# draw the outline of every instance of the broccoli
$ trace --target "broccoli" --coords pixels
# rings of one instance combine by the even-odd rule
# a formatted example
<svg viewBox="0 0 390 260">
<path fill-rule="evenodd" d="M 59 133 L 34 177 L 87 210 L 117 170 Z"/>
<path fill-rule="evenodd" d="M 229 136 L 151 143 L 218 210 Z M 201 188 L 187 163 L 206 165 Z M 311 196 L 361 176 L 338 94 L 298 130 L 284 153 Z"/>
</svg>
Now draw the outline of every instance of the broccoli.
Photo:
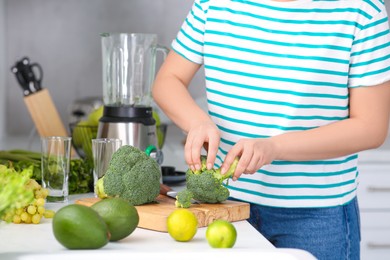
<svg viewBox="0 0 390 260">
<path fill-rule="evenodd" d="M 236 169 L 238 162 L 238 158 L 236 158 L 226 173 L 222 175 L 220 168 L 216 169 L 212 169 L 208 170 L 206 164 L 206 156 L 201 156 L 201 160 L 202 164 L 200 170 L 193 171 L 190 169 L 187 170 L 186 175 L 186 189 L 178 193 L 177 196 L 175 205 L 178 207 L 188 208 L 191 204 L 191 198 L 204 203 L 219 203 L 225 201 L 229 197 L 230 193 L 228 189 L 223 186 L 223 181 L 231 177 Z"/>
<path fill-rule="evenodd" d="M 99 198 L 116 197 L 120 197 L 126 200 L 134 206 L 153 202 L 160 193 L 160 177 L 161 175 L 159 166 L 156 161 L 137 148 L 129 145 L 124 145 L 117 150 L 113 155 L 111 159 L 107 170 L 104 176 L 100 179 L 98 181 L 95 187 L 95 191 Z"/>
<path fill-rule="evenodd" d="M 176 197 L 175 206 L 179 208 L 189 208 L 191 204 L 191 200 L 193 197 L 193 193 L 187 189 L 185 189 L 183 190 L 178 192 Z"/>
</svg>

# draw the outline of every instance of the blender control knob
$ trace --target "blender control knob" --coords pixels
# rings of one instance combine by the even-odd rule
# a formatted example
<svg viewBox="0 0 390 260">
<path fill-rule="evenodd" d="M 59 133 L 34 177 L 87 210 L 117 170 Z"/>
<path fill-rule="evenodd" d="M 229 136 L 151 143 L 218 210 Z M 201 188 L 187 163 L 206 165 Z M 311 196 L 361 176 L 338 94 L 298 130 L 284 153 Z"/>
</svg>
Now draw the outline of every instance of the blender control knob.
<svg viewBox="0 0 390 260">
<path fill-rule="evenodd" d="M 145 153 L 152 158 L 160 165 L 162 164 L 163 160 L 163 152 L 155 147 L 154 145 L 150 145 L 145 149 Z"/>
</svg>

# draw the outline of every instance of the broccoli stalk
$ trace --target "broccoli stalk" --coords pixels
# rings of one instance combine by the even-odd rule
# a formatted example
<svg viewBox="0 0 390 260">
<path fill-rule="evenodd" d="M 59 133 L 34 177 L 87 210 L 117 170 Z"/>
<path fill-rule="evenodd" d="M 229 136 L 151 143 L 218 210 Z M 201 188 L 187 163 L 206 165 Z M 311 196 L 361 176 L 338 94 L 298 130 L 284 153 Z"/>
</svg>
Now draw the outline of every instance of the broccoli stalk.
<svg viewBox="0 0 390 260">
<path fill-rule="evenodd" d="M 95 194 L 97 194 L 98 197 L 102 199 L 106 198 L 109 196 L 105 193 L 104 189 L 104 185 L 103 178 L 99 178 L 94 188 Z"/>
<path fill-rule="evenodd" d="M 221 174 L 221 168 L 213 169 L 208 170 L 206 164 L 206 156 L 201 156 L 201 163 L 202 161 L 201 169 L 193 171 L 190 169 L 187 170 L 186 175 L 186 189 L 178 193 L 177 196 L 175 205 L 178 207 L 188 208 L 191 204 L 191 198 L 201 202 L 206 203 L 219 203 L 225 201 L 229 197 L 230 193 L 228 189 L 223 185 L 224 180 L 232 177 L 237 166 L 239 160 L 237 157 L 233 162 L 228 170 L 225 174 Z"/>
<path fill-rule="evenodd" d="M 160 177 L 161 175 L 159 166 L 156 161 L 137 148 L 129 145 L 124 145 L 117 150 L 113 155 L 111 159 L 107 170 L 104 176 L 100 179 L 98 181 L 95 187 L 95 191 L 99 198 L 116 197 L 120 197 L 126 200 L 134 206 L 154 202 L 160 191 Z"/>
</svg>

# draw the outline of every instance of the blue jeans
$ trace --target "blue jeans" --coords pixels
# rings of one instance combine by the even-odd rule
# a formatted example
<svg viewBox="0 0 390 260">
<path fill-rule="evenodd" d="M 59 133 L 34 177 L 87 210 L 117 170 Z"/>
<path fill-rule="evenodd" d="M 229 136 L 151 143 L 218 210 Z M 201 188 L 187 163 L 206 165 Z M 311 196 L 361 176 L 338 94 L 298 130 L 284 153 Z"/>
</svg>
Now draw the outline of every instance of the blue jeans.
<svg viewBox="0 0 390 260">
<path fill-rule="evenodd" d="M 326 208 L 280 208 L 263 206 L 255 204 L 251 204 L 250 209 L 250 219 L 247 221 L 254 227 L 277 248 L 294 248 L 306 250 L 320 260 L 348 260 L 355 260 L 360 259 L 360 223 L 358 203 L 356 198 L 346 205 Z"/>
</svg>

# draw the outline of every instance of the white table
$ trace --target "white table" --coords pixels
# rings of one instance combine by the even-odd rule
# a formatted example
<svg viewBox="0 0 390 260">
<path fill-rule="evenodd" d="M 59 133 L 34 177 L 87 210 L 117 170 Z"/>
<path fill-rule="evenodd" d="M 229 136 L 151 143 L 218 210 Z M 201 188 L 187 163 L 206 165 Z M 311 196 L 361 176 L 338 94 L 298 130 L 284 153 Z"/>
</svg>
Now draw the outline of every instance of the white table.
<svg viewBox="0 0 390 260">
<path fill-rule="evenodd" d="M 178 242 L 173 240 L 168 233 L 154 231 L 138 228 L 128 237 L 120 241 L 115 242 L 111 242 L 102 248 L 97 250 L 69 250 L 63 247 L 55 238 L 52 232 L 52 225 L 51 219 L 42 219 L 41 223 L 36 225 L 32 224 L 12 224 L 0 223 L 0 260 L 17 259 L 22 259 L 26 260 L 35 259 L 43 260 L 46 259 L 65 259 L 69 260 L 84 259 L 92 259 L 96 260 L 101 259 L 107 260 L 126 259 L 160 259 L 184 259 L 188 260 L 195 259 L 200 260 L 200 258 L 209 259 L 213 257 L 243 257 L 250 256 L 262 259 L 291 259 L 310 260 L 315 258 L 305 251 L 292 249 L 277 249 L 269 242 L 246 221 L 233 222 L 238 234 L 236 243 L 233 249 L 214 249 L 209 246 L 205 237 L 206 228 L 199 228 L 197 233 L 191 242 Z M 56 210 L 67 204 L 47 204 L 45 208 Z M 80 196 L 70 196 L 70 203 L 83 196 L 90 197 L 91 193 Z"/>
</svg>

